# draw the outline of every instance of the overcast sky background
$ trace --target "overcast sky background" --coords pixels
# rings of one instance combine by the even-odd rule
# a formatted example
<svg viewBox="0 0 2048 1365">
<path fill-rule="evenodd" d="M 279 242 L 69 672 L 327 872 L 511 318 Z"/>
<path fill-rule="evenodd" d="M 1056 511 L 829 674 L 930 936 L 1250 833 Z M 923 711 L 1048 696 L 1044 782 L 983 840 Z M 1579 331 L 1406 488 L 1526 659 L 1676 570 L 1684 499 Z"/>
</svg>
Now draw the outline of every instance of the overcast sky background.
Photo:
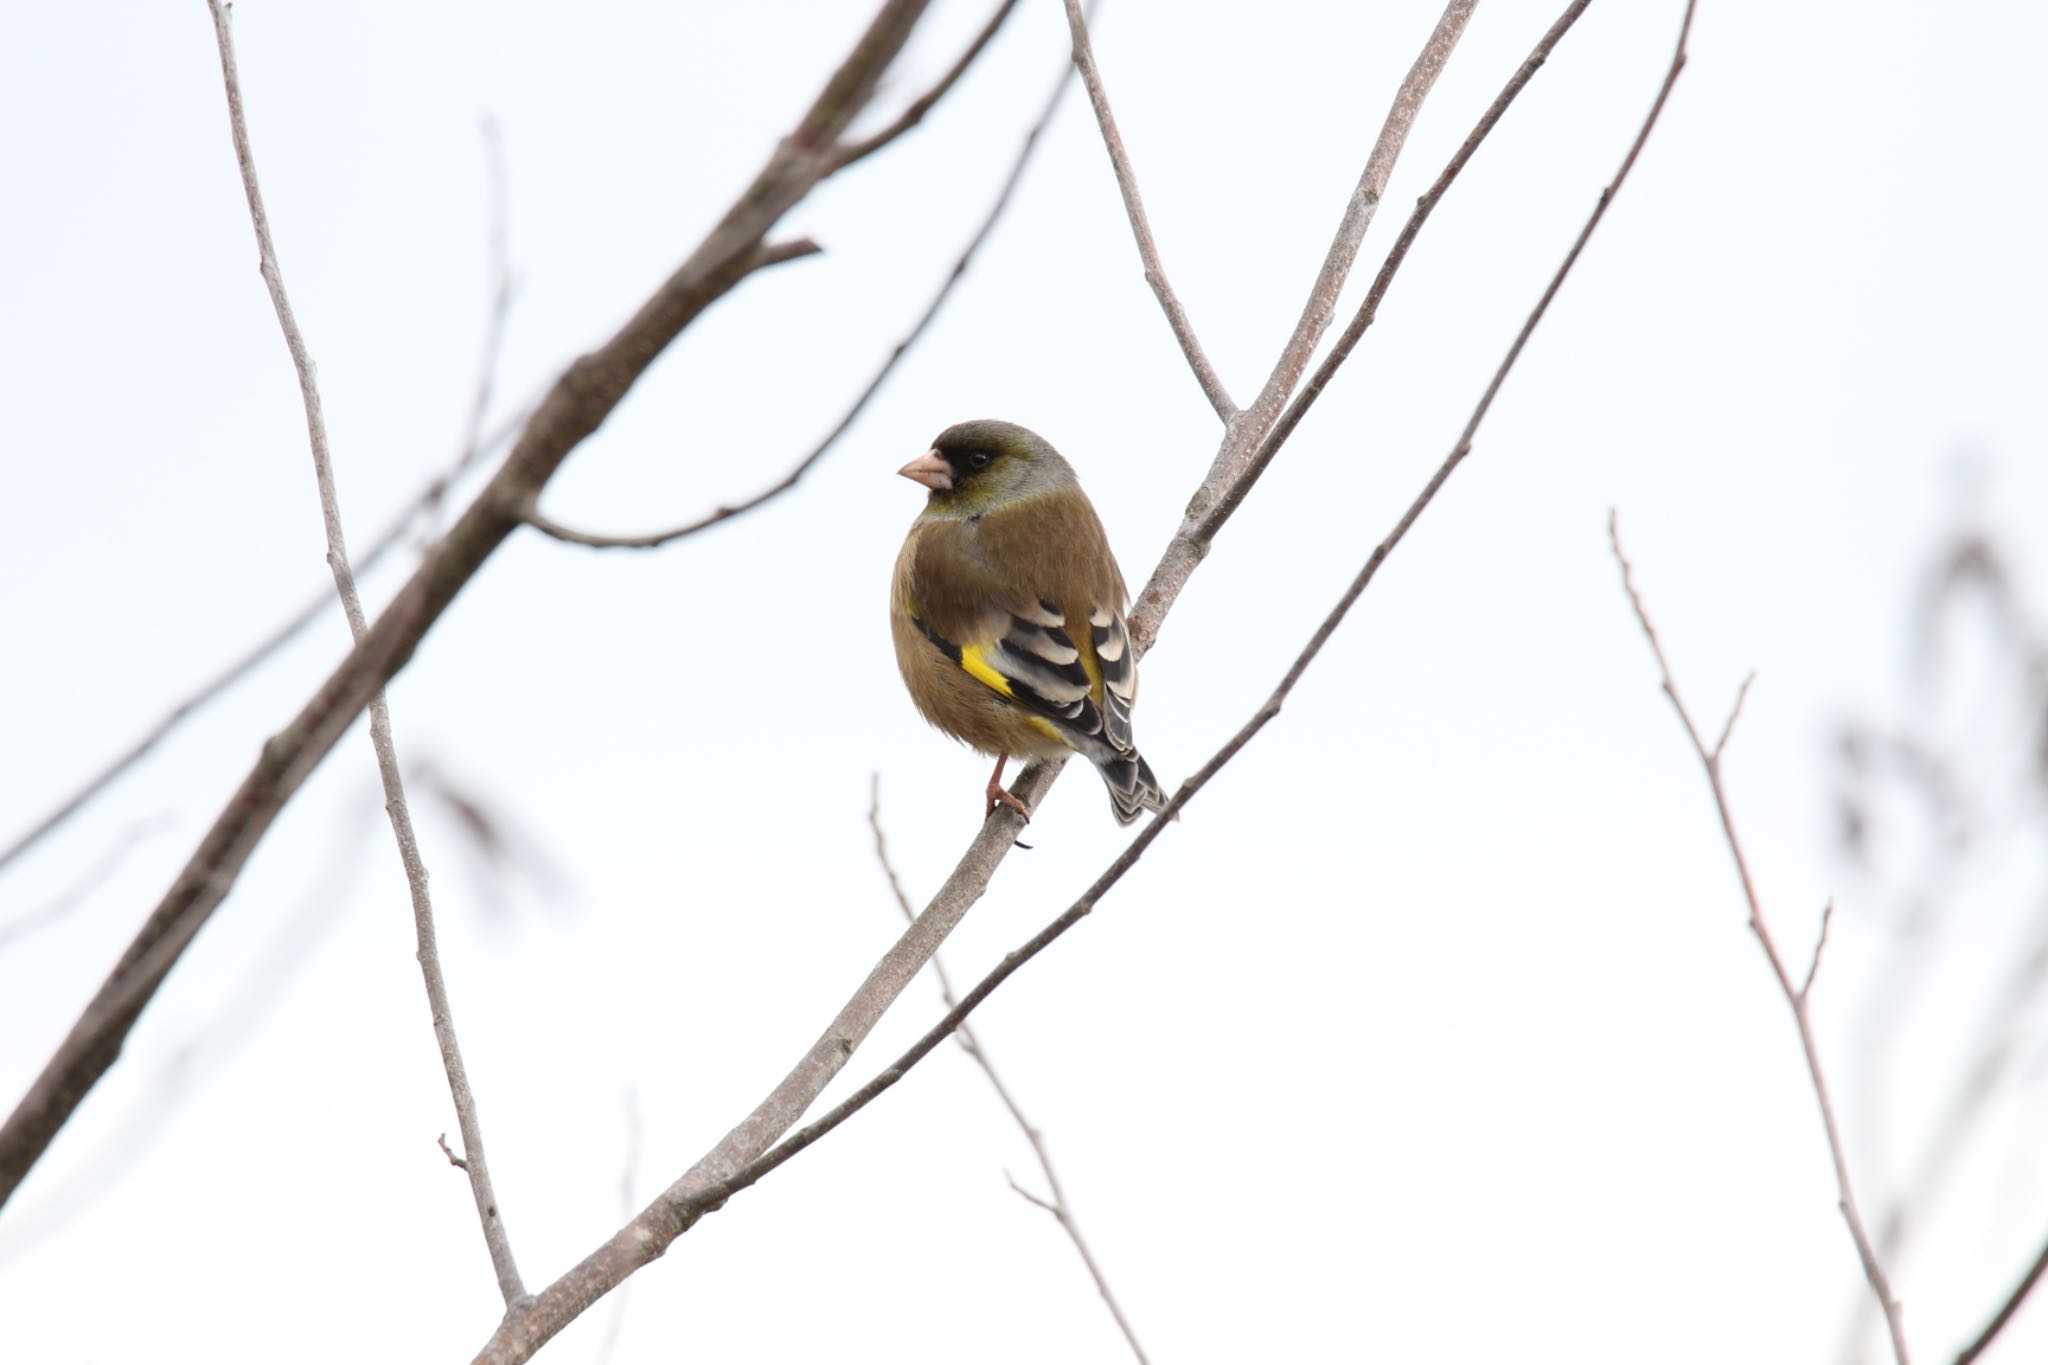
<svg viewBox="0 0 2048 1365">
<path fill-rule="evenodd" d="M 1834 1361 L 1862 1290 L 1789 1018 L 1755 946 L 1703 784 L 1619 590 L 1603 527 L 1613 506 L 1693 707 L 1716 725 L 1744 674 L 1759 675 L 1729 759 L 1730 790 L 1775 927 L 1801 965 L 1823 902 L 1839 901 L 1816 1008 L 1868 1203 L 1897 1192 L 2048 885 L 1999 651 L 1972 644 L 1943 690 L 1911 684 L 1913 607 L 1930 558 L 1966 511 L 2011 551 L 2020 592 L 2048 601 L 2048 351 L 2038 7 L 1703 3 L 1688 69 L 1646 154 L 1452 482 L 1274 722 L 1089 920 L 978 1015 L 983 1041 L 1050 1142 L 1077 1210 L 1153 1360 Z M 781 1077 L 900 928 L 863 822 L 871 774 L 911 894 L 931 892 L 978 827 L 983 761 L 925 728 L 900 691 L 883 617 L 889 566 L 921 494 L 893 472 L 953 420 L 998 415 L 1034 426 L 1073 459 L 1136 586 L 1163 550 L 1219 434 L 1144 284 L 1099 138 L 1075 87 L 997 234 L 900 375 L 796 493 L 658 554 L 597 553 L 516 536 L 438 625 L 391 694 L 400 752 L 489 804 L 525 861 L 492 877 L 448 808 L 414 785 L 451 985 L 508 1225 L 530 1287 L 541 1287 L 616 1227 L 630 1131 L 641 1200 L 680 1173 Z M 298 394 L 256 267 L 203 3 L 0 12 L 0 441 L 1 835 L 13 835 L 328 580 Z M 466 1186 L 433 1145 L 453 1124 L 419 984 L 404 886 L 360 725 L 291 805 L 103 1083 L 0 1219 L 0 1356 L 25 1361 L 468 1359 L 500 1311 Z M 865 4 L 292 6 L 244 0 L 235 25 L 251 129 L 286 276 L 322 380 L 348 528 L 359 545 L 452 456 L 462 434 L 490 292 L 484 116 L 501 131 L 518 293 L 497 385 L 506 412 L 621 321 L 697 241 L 867 21 Z M 1668 60 L 1679 4 L 1594 5 L 1441 206 L 1357 355 L 1201 567 L 1148 659 L 1136 734 L 1170 786 L 1239 727 L 1440 458 L 1633 134 Z M 1027 1145 L 965 1058 L 946 1048 L 861 1118 L 709 1219 L 630 1284 L 617 1360 L 1117 1361 L 1130 1358 L 1056 1226 L 1004 1184 L 1037 1182 Z M 754 278 L 687 332 L 547 490 L 549 512 L 588 530 L 653 530 L 770 483 L 826 430 L 920 311 L 979 217 L 1064 58 L 1059 5 L 1029 0 L 972 75 L 918 133 L 812 196 L 784 224 L 827 252 Z M 1097 47 L 1171 275 L 1238 400 L 1263 380 L 1434 5 L 1107 3 Z M 60 896 L 140 825 L 117 868 L 55 924 L 0 945 L 0 1096 L 11 1107 L 254 757 L 346 648 L 338 609 L 0 880 L 0 927 Z M 1848 717 L 1895 722 L 1932 707 L 1985 780 L 1985 870 L 1946 895 L 1928 983 L 1896 1002 L 1897 896 L 1837 853 L 1831 743 Z M 2002 1099 L 1893 1274 L 1922 1360 L 1952 1356 L 2048 1235 L 2043 1048 L 2032 1027 Z M 945 954 L 968 979 L 1059 912 L 1125 843 L 1091 774 L 1064 779 Z M 1412 204 L 1555 12 L 1499 0 L 1481 10 L 1418 123 L 1345 303 L 1346 316 Z M 885 110 L 927 85 L 986 14 L 942 3 L 888 81 Z M 848 1068 L 856 1085 L 939 1013 L 921 981 Z M 2033 1305 L 1992 1360 L 2048 1356 L 2048 1307 Z M 611 1303 L 565 1332 L 544 1359 L 591 1360 Z M 1872 1019 L 1901 1041 L 1871 1072 Z M 410 562 L 367 575 L 380 602 Z"/>
</svg>

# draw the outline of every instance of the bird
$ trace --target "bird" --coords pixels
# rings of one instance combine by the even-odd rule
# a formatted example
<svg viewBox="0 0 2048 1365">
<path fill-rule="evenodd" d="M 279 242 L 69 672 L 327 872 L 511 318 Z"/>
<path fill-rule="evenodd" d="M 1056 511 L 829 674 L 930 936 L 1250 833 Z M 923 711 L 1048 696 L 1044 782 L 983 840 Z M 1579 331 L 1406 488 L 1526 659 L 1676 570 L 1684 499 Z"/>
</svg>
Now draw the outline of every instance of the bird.
<svg viewBox="0 0 2048 1365">
<path fill-rule="evenodd" d="M 1030 812 L 1001 782 L 1007 760 L 1078 753 L 1091 761 L 1106 781 L 1116 821 L 1125 826 L 1166 804 L 1158 780 L 1133 743 L 1131 715 L 1138 676 L 1125 611 L 1129 594 L 1101 523 L 1069 463 L 1042 436 L 1009 421 L 973 420 L 950 426 L 898 473 L 930 490 L 895 562 L 890 600 L 892 636 L 901 676 L 917 709 L 932 726 L 997 760 L 985 791 L 987 817 L 1003 806 L 1030 820 Z"/>
</svg>

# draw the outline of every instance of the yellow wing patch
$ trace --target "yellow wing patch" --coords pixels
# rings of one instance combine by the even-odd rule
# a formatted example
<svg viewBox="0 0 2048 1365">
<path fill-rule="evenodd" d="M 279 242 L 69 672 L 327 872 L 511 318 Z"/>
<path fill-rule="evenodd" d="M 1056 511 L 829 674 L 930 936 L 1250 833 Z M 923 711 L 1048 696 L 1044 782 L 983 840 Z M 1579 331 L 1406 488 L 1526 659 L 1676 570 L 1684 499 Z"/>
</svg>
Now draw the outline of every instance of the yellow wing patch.
<svg viewBox="0 0 2048 1365">
<path fill-rule="evenodd" d="M 1010 680 L 988 660 L 989 650 L 981 646 L 962 647 L 959 656 L 960 666 L 971 676 L 1005 697 L 1014 701 L 1018 699 Z M 1055 724 L 1043 716 L 1026 713 L 1023 717 L 1032 727 L 1050 739 L 1070 749 L 1074 747 L 1072 739 Z"/>
<path fill-rule="evenodd" d="M 1015 698 L 1015 694 L 1008 678 L 987 661 L 988 650 L 982 646 L 965 646 L 960 651 L 959 660 L 962 668 L 978 680 L 1006 697 Z"/>
<path fill-rule="evenodd" d="M 1051 722 L 1039 716 L 1030 715 L 1025 718 L 1035 728 L 1051 739 L 1070 749 L 1075 748 L 1072 739 Z"/>
</svg>

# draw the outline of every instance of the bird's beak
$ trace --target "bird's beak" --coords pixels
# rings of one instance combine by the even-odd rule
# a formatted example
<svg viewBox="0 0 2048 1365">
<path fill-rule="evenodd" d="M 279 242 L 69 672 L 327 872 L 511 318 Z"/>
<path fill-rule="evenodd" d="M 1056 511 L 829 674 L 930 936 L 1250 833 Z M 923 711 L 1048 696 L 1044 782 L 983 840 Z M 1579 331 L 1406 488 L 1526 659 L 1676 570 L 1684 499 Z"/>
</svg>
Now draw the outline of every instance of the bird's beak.
<svg viewBox="0 0 2048 1365">
<path fill-rule="evenodd" d="M 951 491 L 954 487 L 952 468 L 935 448 L 924 453 L 901 468 L 899 474 L 934 491 Z"/>
</svg>

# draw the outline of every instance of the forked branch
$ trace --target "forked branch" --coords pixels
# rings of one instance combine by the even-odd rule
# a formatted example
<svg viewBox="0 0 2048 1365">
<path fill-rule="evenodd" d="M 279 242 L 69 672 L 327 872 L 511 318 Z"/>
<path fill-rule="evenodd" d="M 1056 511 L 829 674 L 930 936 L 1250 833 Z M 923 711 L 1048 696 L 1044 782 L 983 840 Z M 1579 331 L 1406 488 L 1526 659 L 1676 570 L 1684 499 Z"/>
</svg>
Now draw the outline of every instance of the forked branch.
<svg viewBox="0 0 2048 1365">
<path fill-rule="evenodd" d="M 1030 1145 L 1051 1198 L 1039 1196 L 1009 1177 L 1010 1187 L 1024 1200 L 1048 1213 L 1067 1236 L 1139 1365 L 1149 1365 L 1149 1360 L 1081 1228 L 1052 1161 L 1043 1132 L 1029 1120 L 970 1025 L 963 1023 L 953 1036 L 958 1046 L 978 1067 Z M 890 858 L 879 811 L 879 773 L 872 778 L 868 820 L 877 857 L 894 898 L 905 919 L 914 923 L 917 915 Z M 959 1000 L 942 959 L 935 953 L 930 964 L 939 984 L 942 1000 L 949 1010 L 959 1007 Z"/>
<path fill-rule="evenodd" d="M 1706 776 L 1726 845 L 1733 860 L 1749 914 L 1749 923 L 1791 1012 L 1821 1119 L 1836 1181 L 1839 1208 L 1851 1236 L 1866 1279 L 1883 1312 L 1897 1365 L 1911 1365 L 1900 1307 L 1866 1228 L 1849 1170 L 1847 1156 L 1810 1016 L 1809 995 L 1820 960 L 1819 942 L 1803 983 L 1795 982 L 1768 923 L 1752 873 L 1735 827 L 1722 773 L 1725 748 L 1749 685 L 1746 680 L 1716 741 L 1710 745 L 1683 700 L 1659 638 L 1636 587 L 1631 566 L 1619 541 L 1617 519 L 1610 513 L 1610 543 L 1621 574 L 1622 585 L 1660 671 L 1662 687 L 1682 725 Z"/>
<path fill-rule="evenodd" d="M 1094 53 L 1081 0 L 1064 0 L 1072 44 L 1073 63 L 1082 75 L 1144 267 L 1145 278 L 1160 303 L 1170 327 L 1198 383 L 1220 419 L 1228 425 L 1238 412 L 1221 378 L 1204 351 L 1183 306 L 1164 270 L 1127 149 L 1118 130 Z"/>
</svg>

